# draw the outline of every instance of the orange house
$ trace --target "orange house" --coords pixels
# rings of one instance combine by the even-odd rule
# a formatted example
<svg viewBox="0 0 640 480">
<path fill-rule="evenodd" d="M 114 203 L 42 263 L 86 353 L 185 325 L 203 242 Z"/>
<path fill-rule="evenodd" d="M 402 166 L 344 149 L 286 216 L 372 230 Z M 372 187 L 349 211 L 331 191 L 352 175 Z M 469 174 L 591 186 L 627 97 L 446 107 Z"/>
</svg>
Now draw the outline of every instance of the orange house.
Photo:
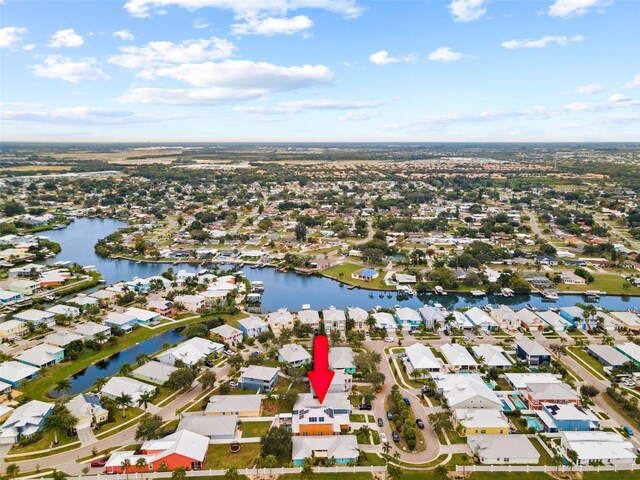
<svg viewBox="0 0 640 480">
<path fill-rule="evenodd" d="M 326 436 L 337 435 L 350 430 L 349 417 L 348 413 L 337 413 L 330 407 L 303 408 L 293 415 L 292 422 L 292 434 L 302 436 Z"/>
</svg>

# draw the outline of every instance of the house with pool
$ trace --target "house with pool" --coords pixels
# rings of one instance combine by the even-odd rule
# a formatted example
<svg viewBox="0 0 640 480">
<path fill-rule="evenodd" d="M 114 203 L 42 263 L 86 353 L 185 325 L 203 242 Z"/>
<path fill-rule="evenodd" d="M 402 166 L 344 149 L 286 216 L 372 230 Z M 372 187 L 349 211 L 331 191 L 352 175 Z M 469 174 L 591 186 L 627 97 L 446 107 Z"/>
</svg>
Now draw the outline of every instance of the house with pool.
<svg viewBox="0 0 640 480">
<path fill-rule="evenodd" d="M 594 413 L 590 410 L 573 403 L 566 404 L 550 403 L 542 403 L 540 410 L 536 410 L 537 419 L 543 430 L 552 433 L 566 431 L 590 431 L 597 430 L 599 426 L 599 420 Z"/>
<path fill-rule="evenodd" d="M 346 465 L 357 462 L 359 455 L 358 443 L 356 435 L 334 435 L 332 436 L 294 436 L 292 439 L 292 461 L 294 466 L 302 466 L 305 458 L 324 459 L 334 458 L 337 465 Z"/>
<path fill-rule="evenodd" d="M 423 322 L 423 320 L 419 312 L 411 308 L 405 307 L 397 308 L 395 312 L 395 320 L 399 327 L 403 330 L 412 330 L 419 327 Z"/>
</svg>

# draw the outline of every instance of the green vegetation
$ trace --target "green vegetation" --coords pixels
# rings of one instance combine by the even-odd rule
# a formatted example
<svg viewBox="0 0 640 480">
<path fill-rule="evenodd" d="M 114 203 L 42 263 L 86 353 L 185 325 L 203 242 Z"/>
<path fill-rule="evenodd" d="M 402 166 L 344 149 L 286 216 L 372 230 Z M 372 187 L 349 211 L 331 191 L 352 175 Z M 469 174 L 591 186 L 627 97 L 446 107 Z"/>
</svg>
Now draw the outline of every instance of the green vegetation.
<svg viewBox="0 0 640 480">
<path fill-rule="evenodd" d="M 242 444 L 239 452 L 233 453 L 229 452 L 229 445 L 210 445 L 204 463 L 203 469 L 213 469 L 234 467 L 240 469 L 253 467 L 260 452 L 260 443 L 249 443 L 247 444 Z"/>
<path fill-rule="evenodd" d="M 242 433 L 242 437 L 246 438 L 250 438 L 261 437 L 265 435 L 271 426 L 271 422 L 240 422 L 239 429 Z"/>
</svg>

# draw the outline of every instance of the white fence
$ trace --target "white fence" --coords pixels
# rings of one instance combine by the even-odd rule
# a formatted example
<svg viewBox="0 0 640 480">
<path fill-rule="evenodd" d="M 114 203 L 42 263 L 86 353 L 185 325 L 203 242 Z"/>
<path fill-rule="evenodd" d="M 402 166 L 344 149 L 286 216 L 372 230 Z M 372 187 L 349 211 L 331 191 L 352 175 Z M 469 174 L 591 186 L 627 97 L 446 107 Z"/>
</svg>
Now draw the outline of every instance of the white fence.
<svg viewBox="0 0 640 480">
<path fill-rule="evenodd" d="M 640 466 L 634 463 L 629 465 L 614 465 L 592 466 L 585 466 L 577 465 L 572 467 L 563 465 L 561 466 L 540 466 L 536 465 L 532 466 L 524 465 L 486 465 L 456 466 L 456 472 L 546 472 L 580 472 L 631 471 L 640 470 Z"/>
<path fill-rule="evenodd" d="M 332 467 L 314 467 L 314 472 L 319 473 L 355 473 L 359 472 L 372 473 L 377 473 L 386 472 L 386 466 L 336 466 Z M 242 475 L 251 475 L 272 476 L 284 474 L 297 474 L 301 472 L 302 467 L 294 467 L 292 468 L 265 468 L 239 469 L 238 473 Z M 152 472 L 146 473 L 128 473 L 128 480 L 151 480 L 156 479 L 171 478 L 172 472 Z M 101 474 L 97 475 L 83 475 L 75 477 L 70 476 L 67 480 L 126 480 L 127 476 L 123 474 L 105 475 L 107 474 Z M 223 476 L 227 470 L 193 470 L 186 473 L 187 478 L 208 477 Z"/>
</svg>

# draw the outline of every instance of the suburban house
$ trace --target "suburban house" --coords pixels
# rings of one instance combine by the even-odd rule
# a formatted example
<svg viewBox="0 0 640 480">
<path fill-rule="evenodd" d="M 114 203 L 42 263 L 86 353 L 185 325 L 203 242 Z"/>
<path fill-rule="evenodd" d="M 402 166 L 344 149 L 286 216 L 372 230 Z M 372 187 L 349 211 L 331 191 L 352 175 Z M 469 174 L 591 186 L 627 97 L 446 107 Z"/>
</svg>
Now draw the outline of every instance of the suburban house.
<svg viewBox="0 0 640 480">
<path fill-rule="evenodd" d="M 560 374 L 540 373 L 505 373 L 504 376 L 508 384 L 515 390 L 524 395 L 528 385 L 539 384 L 562 383 Z"/>
<path fill-rule="evenodd" d="M 614 370 L 621 368 L 625 363 L 629 361 L 629 358 L 622 353 L 611 346 L 607 345 L 590 344 L 586 346 L 586 351 L 595 358 L 602 364 Z"/>
<path fill-rule="evenodd" d="M 322 406 L 302 408 L 293 413 L 292 420 L 292 431 L 293 435 L 306 436 L 324 436 L 339 435 L 350 430 L 349 413 L 338 413 L 329 405 L 320 405 Z"/>
<path fill-rule="evenodd" d="M 38 374 L 40 369 L 27 364 L 16 361 L 10 361 L 6 362 L 0 363 L 0 381 L 6 382 L 13 387 L 18 387 L 21 382 L 35 378 Z"/>
<path fill-rule="evenodd" d="M 13 314 L 13 319 L 21 321 L 26 323 L 30 323 L 37 326 L 38 325 L 43 324 L 49 327 L 55 325 L 54 313 L 42 311 L 37 309 L 29 309 L 24 311 Z"/>
<path fill-rule="evenodd" d="M 260 318 L 256 316 L 250 316 L 250 317 L 242 319 L 238 321 L 238 328 L 242 331 L 244 336 L 251 338 L 255 338 L 262 333 L 269 331 L 269 325 Z"/>
<path fill-rule="evenodd" d="M 357 461 L 359 454 L 357 438 L 355 435 L 340 435 L 336 436 L 295 436 L 292 440 L 292 460 L 294 466 L 302 466 L 305 458 L 334 458 L 337 465 L 345 465 Z"/>
<path fill-rule="evenodd" d="M 623 327 L 629 330 L 636 332 L 640 331 L 640 316 L 634 312 L 628 311 L 616 311 L 610 313 L 621 325 Z"/>
<path fill-rule="evenodd" d="M 29 402 L 17 407 L 9 417 L 2 425 L 0 429 L 0 444 L 13 444 L 18 443 L 21 439 L 31 437 L 40 431 L 44 425 L 45 419 L 53 410 L 53 404 L 35 400 Z"/>
<path fill-rule="evenodd" d="M 595 462 L 600 462 L 604 464 L 621 465 L 630 465 L 636 462 L 636 454 L 634 444 L 618 433 L 606 431 L 578 432 L 572 432 L 566 431 L 561 433 L 561 446 L 565 453 L 569 450 L 574 450 L 577 454 L 577 465 L 588 465 Z"/>
<path fill-rule="evenodd" d="M 66 305 L 58 304 L 51 307 L 46 310 L 46 312 L 52 313 L 55 315 L 60 315 L 67 316 L 75 318 L 79 316 L 81 312 L 79 308 L 77 307 Z"/>
<path fill-rule="evenodd" d="M 72 331 L 61 331 L 59 332 L 53 333 L 46 336 L 45 341 L 47 344 L 63 348 L 67 347 L 71 343 L 75 341 L 79 341 L 83 342 L 85 337 Z"/>
<path fill-rule="evenodd" d="M 541 409 L 536 411 L 539 422 L 542 426 L 544 431 L 550 432 L 573 431 L 590 431 L 598 429 L 600 422 L 597 416 L 592 411 L 573 403 L 564 404 L 550 403 L 542 403 Z"/>
<path fill-rule="evenodd" d="M 104 335 L 104 342 L 111 334 L 111 328 L 110 326 L 98 324 L 94 322 L 89 321 L 89 322 L 84 323 L 77 326 L 74 331 L 79 334 L 83 336 L 85 341 L 95 341 L 97 336 Z"/>
<path fill-rule="evenodd" d="M 389 333 L 394 332 L 397 328 L 396 322 L 394 316 L 389 313 L 385 312 L 379 312 L 371 314 L 375 322 L 376 328 L 383 330 Z"/>
<path fill-rule="evenodd" d="M 171 315 L 173 308 L 173 302 L 168 300 L 162 299 L 157 300 L 152 300 L 147 302 L 147 307 L 151 309 L 152 311 L 157 313 L 163 316 Z"/>
<path fill-rule="evenodd" d="M 345 392 L 350 393 L 352 389 L 353 383 L 353 379 L 352 375 L 341 372 L 337 371 L 339 372 L 334 372 L 334 375 L 329 386 L 328 393 L 343 393 Z M 315 391 L 311 385 L 311 393 L 315 396 Z"/>
<path fill-rule="evenodd" d="M 468 317 L 475 326 L 478 326 L 485 330 L 496 330 L 499 328 L 499 324 L 490 316 L 486 312 L 481 309 L 477 307 L 473 307 L 464 312 L 467 317 Z"/>
<path fill-rule="evenodd" d="M 5 306 L 14 304 L 22 299 L 22 294 L 20 293 L 13 292 L 0 289 L 0 305 Z"/>
<path fill-rule="evenodd" d="M 165 364 L 155 360 L 153 360 L 145 363 L 131 372 L 131 376 L 137 379 L 159 385 L 163 385 L 168 381 L 171 373 L 179 369 L 173 366 Z"/>
<path fill-rule="evenodd" d="M 81 307 L 94 306 L 99 306 L 101 301 L 93 296 L 82 294 L 78 294 L 77 296 L 69 300 L 68 302 Z"/>
<path fill-rule="evenodd" d="M 0 324 L 0 339 L 9 339 L 17 336 L 21 336 L 29 331 L 29 327 L 23 322 L 18 320 L 12 319 L 7 321 Z"/>
<path fill-rule="evenodd" d="M 479 363 L 483 364 L 490 368 L 506 369 L 511 367 L 511 361 L 504 355 L 504 351 L 501 346 L 489 344 L 482 344 L 471 346 L 473 354 Z"/>
<path fill-rule="evenodd" d="M 369 315 L 367 311 L 359 307 L 348 307 L 347 312 L 348 317 L 354 322 L 354 328 L 358 331 L 362 332 L 368 330 L 368 326 L 367 321 Z"/>
<path fill-rule="evenodd" d="M 11 292 L 15 292 L 26 296 L 30 296 L 40 291 L 40 287 L 39 283 L 29 280 L 21 280 L 14 280 L 9 284 L 8 289 Z"/>
<path fill-rule="evenodd" d="M 395 318 L 396 322 L 402 330 L 412 330 L 419 327 L 423 322 L 423 320 L 419 312 L 411 308 L 405 307 L 395 309 Z"/>
<path fill-rule="evenodd" d="M 440 372 L 444 370 L 444 366 L 441 359 L 436 357 L 430 347 L 420 343 L 416 343 L 404 349 L 407 356 L 405 364 L 407 374 L 411 375 L 414 369 L 424 372 L 422 376 L 428 376 L 428 372 Z"/>
<path fill-rule="evenodd" d="M 570 322 L 559 315 L 555 311 L 549 310 L 545 310 L 536 312 L 539 317 L 549 326 L 555 330 L 566 330 L 572 325 Z"/>
<path fill-rule="evenodd" d="M 346 330 L 346 320 L 345 311 L 337 309 L 332 306 L 330 308 L 322 311 L 326 334 L 333 330 L 338 331 L 343 334 Z"/>
<path fill-rule="evenodd" d="M 435 374 L 433 376 L 438 390 L 444 397 L 451 409 L 465 408 L 468 409 L 502 409 L 503 405 L 501 401 L 497 396 L 485 383 L 481 375 L 475 374 Z"/>
<path fill-rule="evenodd" d="M 180 304 L 184 310 L 196 313 L 201 311 L 205 305 L 205 297 L 201 295 L 176 295 L 173 300 L 174 304 Z"/>
<path fill-rule="evenodd" d="M 213 354 L 221 351 L 225 348 L 222 344 L 198 337 L 193 337 L 168 350 L 164 351 L 156 357 L 158 361 L 167 365 L 175 366 L 177 360 L 190 368 L 200 361 L 203 361 Z"/>
<path fill-rule="evenodd" d="M 262 413 L 262 395 L 215 395 L 210 397 L 205 412 L 207 416 L 223 416 L 227 415 L 236 416 L 241 418 L 252 417 L 259 417 Z"/>
<path fill-rule="evenodd" d="M 350 275 L 352 279 L 370 282 L 377 278 L 379 275 L 379 271 L 375 269 L 365 268 L 357 270 Z"/>
<path fill-rule="evenodd" d="M 160 320 L 161 316 L 159 313 L 135 307 L 129 307 L 123 314 L 133 317 L 138 324 L 142 325 L 146 325 Z"/>
<path fill-rule="evenodd" d="M 636 365 L 640 365 L 640 346 L 632 342 L 628 342 L 623 344 L 615 346 L 615 349 L 627 357 L 629 361 L 633 361 Z"/>
<path fill-rule="evenodd" d="M 123 313 L 115 312 L 109 312 L 104 320 L 104 325 L 111 327 L 118 328 L 126 333 L 132 331 L 137 322 L 136 318 L 132 316 Z"/>
<path fill-rule="evenodd" d="M 466 440 L 469 446 L 474 455 L 478 457 L 479 461 L 484 464 L 538 464 L 541 455 L 528 438 L 524 435 L 472 435 Z"/>
<path fill-rule="evenodd" d="M 104 407 L 98 395 L 89 393 L 84 393 L 76 396 L 70 400 L 65 405 L 71 415 L 78 419 L 78 423 L 74 427 L 76 431 L 86 428 L 92 428 L 101 423 L 107 421 L 109 413 Z"/>
<path fill-rule="evenodd" d="M 105 307 L 109 306 L 115 299 L 117 294 L 109 290 L 103 289 L 92 293 L 88 295 L 98 300 L 99 304 Z"/>
<path fill-rule="evenodd" d="M 520 319 L 516 314 L 509 306 L 505 305 L 501 305 L 497 308 L 491 308 L 489 314 L 493 320 L 497 322 L 501 329 L 506 330 L 516 330 L 520 325 Z"/>
<path fill-rule="evenodd" d="M 136 464 L 137 460 L 141 458 L 146 462 L 146 470 L 152 472 L 160 470 L 172 471 L 179 467 L 189 470 L 198 470 L 202 469 L 209 444 L 209 438 L 203 435 L 186 430 L 179 430 L 172 434 L 158 440 L 149 440 L 142 444 L 139 455 L 134 451 L 117 451 L 112 453 L 105 466 L 107 474 L 134 473 L 138 471 Z M 127 458 L 131 467 L 124 473 L 122 465 Z"/>
<path fill-rule="evenodd" d="M 234 415 L 220 416 L 204 416 L 199 414 L 182 417 L 178 425 L 177 430 L 187 430 L 205 436 L 211 440 L 231 440 L 235 437 L 238 421 L 238 417 Z"/>
<path fill-rule="evenodd" d="M 349 347 L 330 347 L 328 357 L 329 369 L 346 373 L 352 374 L 356 372 L 356 368 L 354 360 L 353 350 Z"/>
<path fill-rule="evenodd" d="M 426 306 L 426 305 L 417 309 L 422 319 L 426 328 L 430 330 L 437 330 L 444 329 L 446 312 L 441 309 L 431 306 Z"/>
<path fill-rule="evenodd" d="M 319 329 L 320 320 L 320 316 L 318 310 L 302 310 L 297 313 L 297 317 L 301 324 L 310 326 L 314 331 Z"/>
<path fill-rule="evenodd" d="M 478 364 L 473 358 L 466 348 L 459 344 L 452 344 L 448 343 L 441 346 L 441 350 L 447 361 L 447 364 L 454 370 L 469 370 L 477 368 Z"/>
<path fill-rule="evenodd" d="M 308 351 L 300 345 L 296 344 L 287 344 L 278 350 L 278 361 L 286 364 L 291 367 L 297 368 L 303 366 L 304 364 L 311 363 L 312 358 Z"/>
<path fill-rule="evenodd" d="M 544 329 L 546 325 L 540 317 L 535 313 L 525 308 L 519 310 L 516 314 L 520 321 L 522 328 L 529 331 L 540 331 Z"/>
<path fill-rule="evenodd" d="M 266 318 L 266 321 L 270 327 L 275 336 L 279 336 L 282 329 L 293 329 L 294 323 L 294 318 L 292 314 L 285 308 L 281 308 L 276 311 L 269 313 Z"/>
<path fill-rule="evenodd" d="M 215 339 L 220 339 L 221 342 L 231 345 L 235 345 L 243 341 L 243 335 L 242 331 L 227 324 L 224 324 L 209 330 L 210 336 Z"/>
<path fill-rule="evenodd" d="M 551 403 L 564 404 L 573 403 L 579 406 L 580 400 L 578 394 L 567 385 L 563 383 L 537 383 L 535 384 L 528 384 L 526 390 L 526 397 L 528 404 L 528 408 L 532 410 L 540 410 L 543 403 Z"/>
<path fill-rule="evenodd" d="M 126 377 L 111 377 L 102 388 L 101 395 L 105 396 L 114 400 L 124 394 L 128 395 L 132 398 L 132 402 L 135 404 L 143 393 L 147 393 L 152 394 L 156 392 L 156 388 L 140 381 Z"/>
<path fill-rule="evenodd" d="M 239 382 L 239 387 L 243 389 L 261 391 L 267 391 L 272 389 L 278 384 L 278 369 L 276 368 L 252 365 L 241 371 Z"/>
<path fill-rule="evenodd" d="M 453 321 L 450 327 L 452 327 L 464 330 L 469 330 L 473 329 L 474 325 L 472 321 L 462 312 L 456 310 L 450 313 L 453 315 Z"/>
<path fill-rule="evenodd" d="M 64 349 L 56 346 L 45 344 L 40 344 L 24 351 L 15 357 L 19 362 L 35 367 L 44 368 L 59 363 L 64 359 Z"/>
<path fill-rule="evenodd" d="M 586 323 L 584 320 L 584 310 L 577 306 L 569 306 L 560 308 L 560 316 L 569 322 L 577 328 L 582 329 L 586 329 Z"/>
<path fill-rule="evenodd" d="M 457 409 L 453 412 L 456 425 L 461 425 L 463 436 L 491 434 L 489 435 L 505 434 L 509 434 L 510 430 L 510 424 L 501 409 Z"/>
<path fill-rule="evenodd" d="M 537 366 L 543 363 L 549 363 L 551 360 L 551 353 L 544 348 L 540 343 L 526 338 L 516 340 L 516 353 L 519 358 L 527 363 L 531 366 Z"/>
</svg>

